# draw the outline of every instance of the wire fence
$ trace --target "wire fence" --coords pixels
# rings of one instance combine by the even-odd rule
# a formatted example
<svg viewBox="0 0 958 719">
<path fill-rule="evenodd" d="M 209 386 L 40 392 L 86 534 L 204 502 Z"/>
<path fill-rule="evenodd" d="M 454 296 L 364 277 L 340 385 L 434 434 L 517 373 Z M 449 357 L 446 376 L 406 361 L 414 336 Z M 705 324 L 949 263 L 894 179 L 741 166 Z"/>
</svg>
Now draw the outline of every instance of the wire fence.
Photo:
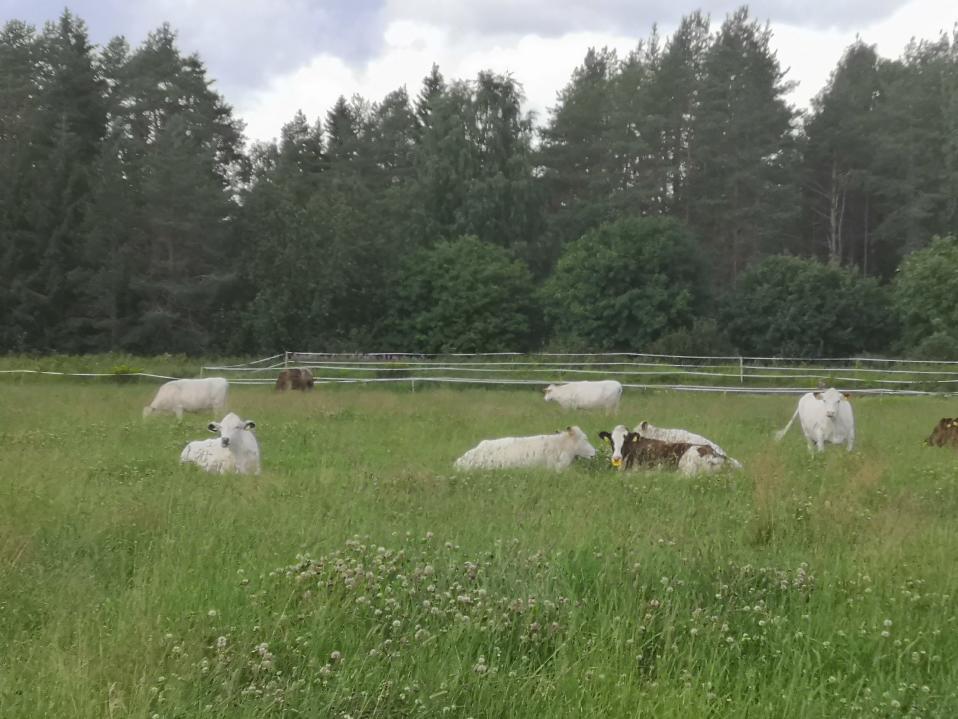
<svg viewBox="0 0 958 719">
<path fill-rule="evenodd" d="M 283 352 L 249 362 L 202 366 L 190 375 L 226 377 L 232 384 L 273 385 L 282 369 L 297 367 L 309 368 L 318 384 L 406 384 L 414 390 L 423 385 L 522 386 L 543 386 L 577 380 L 618 379 L 625 387 L 639 389 L 666 389 L 675 391 L 768 394 L 801 394 L 820 386 L 833 386 L 860 394 L 905 395 L 953 395 L 958 393 L 958 362 L 861 357 L 821 358 L 670 355 L 642 353 L 460 353 L 440 355 L 392 352 L 348 353 Z M 30 375 L 92 379 L 167 381 L 180 377 L 143 371 L 76 372 L 30 369 L 2 369 L 0 376 Z"/>
<path fill-rule="evenodd" d="M 803 393 L 822 385 L 836 386 L 862 394 L 925 395 L 949 395 L 958 392 L 958 362 L 860 357 L 822 358 L 668 355 L 641 353 L 460 353 L 443 355 L 385 352 L 351 353 L 286 352 L 243 364 L 203 366 L 201 374 L 225 376 L 232 381 L 271 385 L 281 370 L 293 367 L 310 368 L 317 383 L 408 383 L 414 390 L 417 384 L 524 385 L 545 385 L 577 380 L 617 379 L 626 387 L 645 389 L 667 389 L 679 391 L 784 394 Z"/>
</svg>

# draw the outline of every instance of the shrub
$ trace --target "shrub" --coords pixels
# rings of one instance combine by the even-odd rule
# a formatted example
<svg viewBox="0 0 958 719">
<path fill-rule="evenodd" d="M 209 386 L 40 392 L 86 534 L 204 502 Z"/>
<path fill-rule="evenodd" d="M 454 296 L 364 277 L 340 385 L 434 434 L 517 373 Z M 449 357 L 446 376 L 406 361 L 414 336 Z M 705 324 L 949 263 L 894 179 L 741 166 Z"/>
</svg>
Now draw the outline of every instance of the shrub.
<svg viewBox="0 0 958 719">
<path fill-rule="evenodd" d="M 648 349 L 649 344 L 671 331 L 690 326 L 703 303 L 702 289 L 705 283 L 698 260 L 697 244 L 687 228 L 672 218 L 626 218 L 599 227 L 568 245 L 562 253 L 554 273 L 542 289 L 543 305 L 554 334 L 554 341 L 561 346 L 590 351 Z"/>
<path fill-rule="evenodd" d="M 746 354 L 789 356 L 833 356 L 885 349 L 894 334 L 895 324 L 887 293 L 874 279 L 862 277 L 853 271 L 813 260 L 787 256 L 773 256 L 748 269 L 725 302 L 722 314 L 731 340 Z"/>
</svg>

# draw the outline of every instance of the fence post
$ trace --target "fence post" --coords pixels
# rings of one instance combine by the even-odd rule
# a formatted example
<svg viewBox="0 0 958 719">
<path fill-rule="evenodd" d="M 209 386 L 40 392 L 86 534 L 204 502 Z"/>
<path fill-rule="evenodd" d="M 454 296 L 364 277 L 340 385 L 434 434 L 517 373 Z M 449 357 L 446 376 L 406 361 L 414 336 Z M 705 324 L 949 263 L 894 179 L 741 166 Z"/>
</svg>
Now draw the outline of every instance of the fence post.
<svg viewBox="0 0 958 719">
<path fill-rule="evenodd" d="M 740 384 L 744 384 L 744 375 L 745 377 L 744 368 L 744 359 L 741 355 L 739 358 L 740 370 Z"/>
<path fill-rule="evenodd" d="M 289 351 L 284 351 L 284 359 L 283 366 L 284 364 L 284 369 L 288 369 L 289 357 Z"/>
</svg>

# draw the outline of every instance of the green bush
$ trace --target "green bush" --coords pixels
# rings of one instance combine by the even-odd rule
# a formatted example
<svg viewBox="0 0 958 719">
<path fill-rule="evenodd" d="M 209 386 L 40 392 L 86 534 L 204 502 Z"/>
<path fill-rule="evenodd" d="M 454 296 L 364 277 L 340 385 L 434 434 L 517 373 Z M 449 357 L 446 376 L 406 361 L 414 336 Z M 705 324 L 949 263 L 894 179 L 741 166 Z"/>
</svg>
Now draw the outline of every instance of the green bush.
<svg viewBox="0 0 958 719">
<path fill-rule="evenodd" d="M 390 308 L 388 343 L 403 350 L 433 353 L 519 351 L 528 350 L 532 344 L 538 311 L 534 298 L 532 277 L 527 267 L 502 248 L 481 241 L 475 237 L 467 236 L 453 241 L 444 241 L 410 255 L 403 264 L 394 288 Z"/>
<path fill-rule="evenodd" d="M 553 342 L 571 349 L 591 351 L 642 351 L 669 332 L 690 326 L 703 305 L 703 288 L 706 284 L 698 258 L 698 246 L 688 229 L 676 220 L 669 218 L 626 218 L 599 227 L 568 245 L 559 260 L 555 271 L 542 290 L 543 304 L 554 335 Z"/>
<path fill-rule="evenodd" d="M 773 256 L 750 268 L 741 277 L 737 286 L 725 301 L 722 316 L 729 336 L 743 354 L 783 356 L 837 356 L 885 349 L 894 336 L 895 326 L 887 291 L 871 278 L 864 278 L 853 271 L 813 260 L 787 256 Z"/>
<path fill-rule="evenodd" d="M 907 354 L 909 348 L 919 348 L 927 346 L 928 351 L 944 350 L 947 336 L 953 343 L 958 335 L 958 238 L 950 237 L 935 237 L 927 248 L 912 253 L 903 261 L 893 285 L 894 307 L 902 327 L 902 350 Z"/>
</svg>

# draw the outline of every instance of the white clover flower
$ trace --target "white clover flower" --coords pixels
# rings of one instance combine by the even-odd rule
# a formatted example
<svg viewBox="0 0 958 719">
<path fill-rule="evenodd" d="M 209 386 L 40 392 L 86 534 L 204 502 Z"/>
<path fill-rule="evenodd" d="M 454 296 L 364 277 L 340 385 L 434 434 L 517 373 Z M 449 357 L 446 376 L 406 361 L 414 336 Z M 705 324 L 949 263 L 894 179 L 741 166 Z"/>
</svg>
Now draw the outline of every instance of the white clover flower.
<svg viewBox="0 0 958 719">
<path fill-rule="evenodd" d="M 330 653 L 330 658 L 332 662 L 338 662 L 342 659 L 342 655 L 340 651 L 336 650 Z"/>
<path fill-rule="evenodd" d="M 883 623 L 883 627 L 889 628 L 893 626 L 893 622 L 889 619 L 885 619 Z"/>
</svg>

